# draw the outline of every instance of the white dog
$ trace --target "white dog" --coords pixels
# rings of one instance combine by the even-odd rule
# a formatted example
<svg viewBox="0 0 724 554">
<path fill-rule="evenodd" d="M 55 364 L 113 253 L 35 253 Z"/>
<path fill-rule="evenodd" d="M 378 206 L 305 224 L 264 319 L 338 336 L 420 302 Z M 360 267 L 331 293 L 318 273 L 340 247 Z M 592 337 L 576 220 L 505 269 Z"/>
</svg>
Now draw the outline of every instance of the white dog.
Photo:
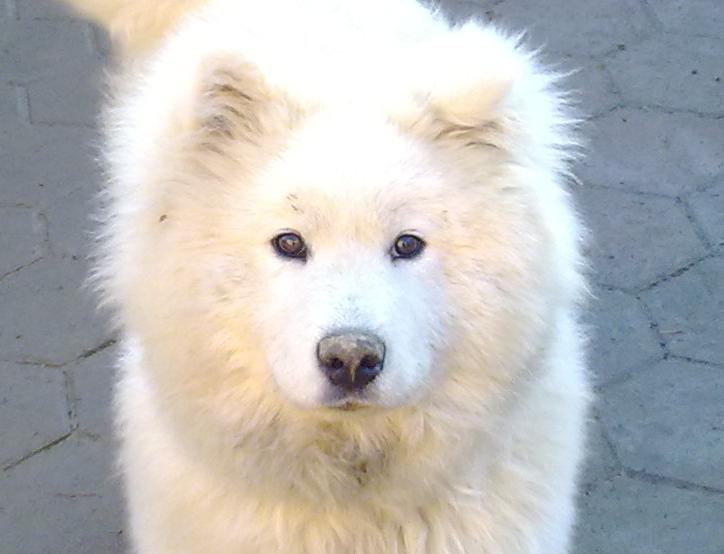
<svg viewBox="0 0 724 554">
<path fill-rule="evenodd" d="M 568 551 L 588 394 L 576 311 L 586 286 L 580 272 L 579 227 L 564 185 L 575 140 L 565 105 L 548 74 L 510 37 L 472 22 L 455 28 L 412 0 L 73 0 L 78 8 L 107 26 L 123 51 L 107 120 L 108 203 L 96 276 L 105 301 L 114 308 L 127 347 L 117 391 L 118 419 L 133 546 L 139 554 L 560 554 Z"/>
</svg>

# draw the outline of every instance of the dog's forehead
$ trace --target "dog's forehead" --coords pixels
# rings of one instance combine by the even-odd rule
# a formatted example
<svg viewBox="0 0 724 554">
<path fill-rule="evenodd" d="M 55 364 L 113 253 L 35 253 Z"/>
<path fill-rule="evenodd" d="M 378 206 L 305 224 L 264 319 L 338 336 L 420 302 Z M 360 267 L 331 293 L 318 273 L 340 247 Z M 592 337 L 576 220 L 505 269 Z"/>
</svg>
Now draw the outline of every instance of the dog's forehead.
<svg viewBox="0 0 724 554">
<path fill-rule="evenodd" d="M 264 185 L 277 190 L 277 196 L 286 198 L 291 194 L 299 199 L 328 197 L 330 202 L 343 203 L 369 201 L 396 203 L 396 197 L 410 199 L 410 187 L 432 189 L 440 179 L 425 145 L 405 133 L 393 122 L 378 114 L 339 115 L 334 111 L 330 110 L 308 120 L 306 124 L 290 135 L 286 148 L 270 165 L 264 175 Z"/>
<path fill-rule="evenodd" d="M 342 243 L 350 239 L 376 245 L 381 241 L 388 241 L 401 232 L 414 230 L 425 235 L 433 229 L 438 228 L 445 209 L 444 204 L 431 197 L 437 194 L 434 186 L 427 187 L 418 182 L 391 177 L 387 174 L 379 175 L 366 173 L 362 170 L 352 175 L 331 174 L 320 176 L 313 173 L 303 176 L 295 174 L 293 179 L 279 179 L 257 189 L 261 197 L 257 206 L 263 205 L 264 220 L 258 223 L 261 228 L 268 227 L 293 229 L 300 232 L 315 244 L 316 249 L 322 248 L 322 243 Z"/>
</svg>

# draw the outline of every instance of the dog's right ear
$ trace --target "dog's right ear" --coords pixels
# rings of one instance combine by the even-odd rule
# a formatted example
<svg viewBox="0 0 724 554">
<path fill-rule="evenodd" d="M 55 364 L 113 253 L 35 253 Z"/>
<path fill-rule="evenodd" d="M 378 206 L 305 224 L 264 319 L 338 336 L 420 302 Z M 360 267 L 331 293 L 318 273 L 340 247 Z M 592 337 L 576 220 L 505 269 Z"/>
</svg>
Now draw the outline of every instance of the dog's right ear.
<svg viewBox="0 0 724 554">
<path fill-rule="evenodd" d="M 302 107 L 281 90 L 270 84 L 255 65 L 242 59 L 235 53 L 219 53 L 201 61 L 190 114 L 187 124 L 192 128 L 187 128 L 205 150 L 221 152 L 229 145 L 235 145 L 237 149 L 243 145 L 253 146 L 285 136 L 297 125 L 303 115 Z"/>
<path fill-rule="evenodd" d="M 85 16 L 106 28 L 114 42 L 118 44 L 125 55 L 139 55 L 151 48 L 189 12 L 205 4 L 207 0 L 62 0 Z"/>
</svg>

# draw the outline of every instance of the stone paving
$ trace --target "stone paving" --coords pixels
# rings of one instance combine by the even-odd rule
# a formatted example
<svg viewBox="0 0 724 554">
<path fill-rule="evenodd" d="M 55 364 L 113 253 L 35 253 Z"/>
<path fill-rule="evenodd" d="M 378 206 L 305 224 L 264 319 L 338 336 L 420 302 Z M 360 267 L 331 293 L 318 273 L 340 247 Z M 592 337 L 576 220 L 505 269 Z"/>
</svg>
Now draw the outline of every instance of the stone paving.
<svg viewBox="0 0 724 554">
<path fill-rule="evenodd" d="M 475 16 L 515 30 L 528 29 L 527 43 L 545 47 L 545 56 L 564 70 L 579 69 L 570 82 L 580 91 L 591 155 L 577 168 L 581 181 L 574 193 L 592 233 L 590 252 L 595 299 L 587 319 L 593 330 L 591 360 L 598 396 L 592 424 L 591 452 L 581 488 L 581 515 L 574 554 L 724 554 L 724 90 L 724 3 L 720 0 L 438 0 L 453 21 Z M 111 460 L 109 408 L 115 346 L 82 283 L 86 270 L 88 216 L 100 179 L 93 162 L 94 122 L 106 49 L 102 35 L 47 0 L 5 0 L 0 5 L 0 470 L 0 551 L 4 554 L 122 553 L 125 522 Z"/>
</svg>

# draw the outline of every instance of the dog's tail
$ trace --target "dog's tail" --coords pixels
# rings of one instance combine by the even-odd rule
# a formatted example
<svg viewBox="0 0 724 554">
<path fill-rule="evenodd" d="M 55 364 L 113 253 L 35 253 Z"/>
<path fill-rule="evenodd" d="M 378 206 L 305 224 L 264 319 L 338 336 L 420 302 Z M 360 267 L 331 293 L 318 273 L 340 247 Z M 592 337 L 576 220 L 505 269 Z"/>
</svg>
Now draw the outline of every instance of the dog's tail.
<svg viewBox="0 0 724 554">
<path fill-rule="evenodd" d="M 109 32 L 113 40 L 118 43 L 125 53 L 137 55 L 151 47 L 166 33 L 178 23 L 186 13 L 204 4 L 207 0 L 62 0 L 84 15 L 105 27 Z"/>
</svg>

